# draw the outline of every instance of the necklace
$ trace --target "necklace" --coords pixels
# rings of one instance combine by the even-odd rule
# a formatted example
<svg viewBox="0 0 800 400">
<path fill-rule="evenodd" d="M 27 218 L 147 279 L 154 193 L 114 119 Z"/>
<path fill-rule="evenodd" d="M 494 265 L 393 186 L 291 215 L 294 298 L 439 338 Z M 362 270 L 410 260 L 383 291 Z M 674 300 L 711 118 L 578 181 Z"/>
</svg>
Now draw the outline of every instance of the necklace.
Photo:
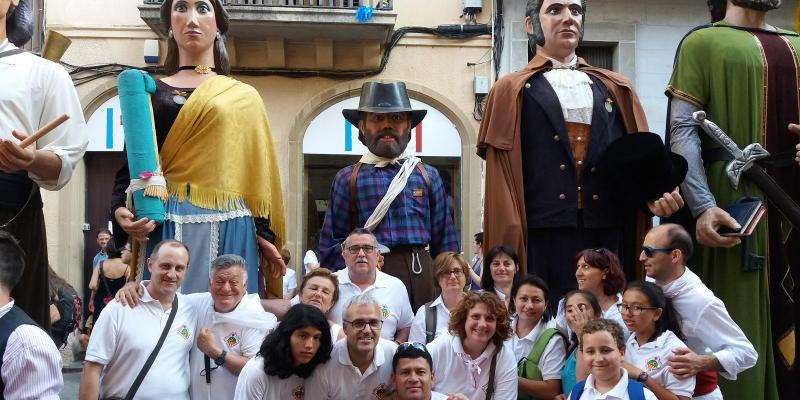
<svg viewBox="0 0 800 400">
<path fill-rule="evenodd" d="M 175 104 L 182 105 L 187 101 L 187 95 L 188 95 L 186 91 L 182 91 L 175 89 L 173 91 L 172 89 L 173 100 Z"/>
<path fill-rule="evenodd" d="M 194 70 L 196 73 L 201 74 L 207 74 L 211 72 L 212 71 L 216 72 L 216 68 L 205 65 L 200 64 L 195 66 L 193 65 L 180 66 L 178 70 Z"/>
</svg>

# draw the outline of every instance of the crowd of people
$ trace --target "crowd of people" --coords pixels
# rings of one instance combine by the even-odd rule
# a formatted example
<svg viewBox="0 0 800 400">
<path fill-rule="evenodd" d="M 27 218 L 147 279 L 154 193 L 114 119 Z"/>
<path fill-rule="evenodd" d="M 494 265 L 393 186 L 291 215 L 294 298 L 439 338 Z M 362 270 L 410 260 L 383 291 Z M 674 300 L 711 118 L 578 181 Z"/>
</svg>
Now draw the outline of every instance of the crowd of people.
<svg viewBox="0 0 800 400">
<path fill-rule="evenodd" d="M 130 156 L 115 177 L 110 210 L 115 230 L 96 235 L 101 249 L 87 273 L 92 319 L 80 385 L 80 399 L 392 399 L 396 400 L 669 399 L 776 398 L 796 385 L 794 317 L 787 326 L 769 313 L 793 308 L 794 292 L 779 280 L 797 276 L 797 230 L 780 217 L 786 204 L 767 200 L 770 211 L 749 237 L 721 236 L 719 227 L 742 228 L 720 205 L 763 190 L 747 180 L 739 189 L 720 184 L 728 157 L 702 139 L 690 116 L 702 108 L 743 146 L 762 139 L 773 154 L 765 168 L 777 182 L 797 182 L 800 145 L 788 135 L 800 132 L 797 115 L 775 104 L 799 104 L 796 79 L 788 91 L 773 90 L 783 75 L 798 77 L 797 35 L 765 24 L 766 11 L 780 6 L 780 0 L 709 0 L 714 24 L 691 32 L 680 45 L 670 86 L 670 127 L 666 142 L 648 131 L 647 118 L 628 78 L 590 65 L 576 55 L 588 10 L 586 0 L 527 0 L 525 24 L 534 56 L 526 68 L 498 79 L 489 94 L 477 141 L 477 155 L 485 160 L 484 231 L 474 236 L 472 261 L 463 258 L 446 186 L 437 169 L 406 151 L 413 130 L 427 113 L 413 108 L 404 82 L 365 82 L 358 107 L 341 112 L 368 150 L 359 161 L 340 170 L 333 181 L 318 248 L 304 254 L 302 269 L 289 273 L 280 178 L 264 103 L 255 88 L 231 78 L 225 43 L 230 21 L 222 0 L 166 0 L 159 11 L 167 42 L 165 76 L 154 81 L 147 74 L 126 75 L 156 91 L 137 107 L 152 111 L 152 120 L 122 108 L 127 127 L 152 128 L 153 147 L 144 149 L 154 168 L 140 171 L 140 159 Z M 56 399 L 62 386 L 61 359 L 49 331 L 46 279 L 46 252 L 39 186 L 53 191 L 65 185 L 87 144 L 78 118 L 26 149 L 20 142 L 58 109 L 81 115 L 75 92 L 57 66 L 18 49 L 29 39 L 30 5 L 24 0 L 0 1 L 0 58 L 14 69 L 0 77 L 11 89 L 0 94 L 0 101 L 46 83 L 59 99 L 34 98 L 32 110 L 0 106 L 0 361 L 0 398 Z M 751 57 L 750 80 L 737 80 L 739 65 L 720 55 L 711 63 L 697 61 L 726 41 L 740 46 L 734 54 Z M 734 79 L 745 107 L 737 113 L 719 99 Z M 708 83 L 710 65 L 730 73 Z"/>
</svg>

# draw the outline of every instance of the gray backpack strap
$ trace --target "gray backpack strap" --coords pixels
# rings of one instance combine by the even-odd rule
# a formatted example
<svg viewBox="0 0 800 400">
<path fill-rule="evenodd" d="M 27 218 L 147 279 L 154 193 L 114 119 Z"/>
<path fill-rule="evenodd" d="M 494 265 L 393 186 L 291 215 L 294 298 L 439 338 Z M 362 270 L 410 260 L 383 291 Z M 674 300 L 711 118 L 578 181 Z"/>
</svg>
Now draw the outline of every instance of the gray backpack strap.
<svg viewBox="0 0 800 400">
<path fill-rule="evenodd" d="M 425 326 L 426 344 L 427 344 L 433 341 L 435 337 L 437 321 L 437 312 L 435 307 L 432 306 L 433 301 L 426 303 L 424 308 L 425 312 Z"/>
</svg>

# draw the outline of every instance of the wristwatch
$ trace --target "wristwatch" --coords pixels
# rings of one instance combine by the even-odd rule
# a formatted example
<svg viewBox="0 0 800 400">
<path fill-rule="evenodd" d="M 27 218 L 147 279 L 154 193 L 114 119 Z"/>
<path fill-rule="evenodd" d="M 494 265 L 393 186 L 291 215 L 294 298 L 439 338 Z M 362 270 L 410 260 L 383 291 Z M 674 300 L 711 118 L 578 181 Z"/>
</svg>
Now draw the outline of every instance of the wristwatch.
<svg viewBox="0 0 800 400">
<path fill-rule="evenodd" d="M 646 371 L 642 371 L 638 376 L 636 379 L 637 382 L 643 383 L 648 380 L 649 376 Z M 223 354 L 224 356 L 224 353 Z"/>
<path fill-rule="evenodd" d="M 226 349 L 225 351 L 224 349 L 221 354 L 217 357 L 214 360 L 215 364 L 219 366 L 223 366 L 224 365 L 227 353 Z"/>
</svg>

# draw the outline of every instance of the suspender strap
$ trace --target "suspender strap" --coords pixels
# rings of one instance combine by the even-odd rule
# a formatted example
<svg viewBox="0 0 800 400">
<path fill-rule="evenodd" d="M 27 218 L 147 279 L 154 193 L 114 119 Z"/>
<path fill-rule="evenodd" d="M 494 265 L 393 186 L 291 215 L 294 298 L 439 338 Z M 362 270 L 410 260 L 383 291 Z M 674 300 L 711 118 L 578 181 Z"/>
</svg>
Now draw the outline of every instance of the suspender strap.
<svg viewBox="0 0 800 400">
<path fill-rule="evenodd" d="M 416 164 L 416 167 L 422 176 L 426 184 L 426 186 L 430 194 L 431 187 L 431 183 L 430 178 L 427 172 L 424 167 L 422 162 Z"/>
<path fill-rule="evenodd" d="M 143 380 L 147 374 L 160 350 L 166 338 L 167 334 L 171 329 L 171 327 L 176 315 L 178 307 L 178 296 L 176 293 L 173 298 L 172 307 L 169 317 L 158 341 L 156 345 L 143 366 L 125 397 L 125 400 L 132 400 Z"/>
<path fill-rule="evenodd" d="M 360 171 L 362 164 L 361 162 L 357 162 L 354 167 L 349 181 L 349 193 L 350 209 L 351 231 L 357 227 L 357 212 L 356 189 L 356 183 L 358 172 Z"/>
<path fill-rule="evenodd" d="M 17 54 L 25 52 L 27 50 L 20 48 L 15 48 L 17 49 L 12 49 L 7 51 L 1 52 L 0 53 L 0 58 Z"/>
<path fill-rule="evenodd" d="M 437 321 L 437 310 L 432 305 L 432 301 L 425 304 L 425 326 L 426 344 L 432 342 L 435 337 Z"/>
<path fill-rule="evenodd" d="M 489 372 L 489 378 L 485 400 L 493 400 L 493 396 L 495 391 L 495 377 L 496 367 L 498 355 L 502 348 L 502 345 L 496 347 L 492 359 Z"/>
<path fill-rule="evenodd" d="M 578 400 L 581 396 L 584 390 L 586 382 L 586 380 L 581 380 L 583 381 L 578 382 L 574 385 L 572 390 L 570 394 L 570 400 Z"/>
</svg>

